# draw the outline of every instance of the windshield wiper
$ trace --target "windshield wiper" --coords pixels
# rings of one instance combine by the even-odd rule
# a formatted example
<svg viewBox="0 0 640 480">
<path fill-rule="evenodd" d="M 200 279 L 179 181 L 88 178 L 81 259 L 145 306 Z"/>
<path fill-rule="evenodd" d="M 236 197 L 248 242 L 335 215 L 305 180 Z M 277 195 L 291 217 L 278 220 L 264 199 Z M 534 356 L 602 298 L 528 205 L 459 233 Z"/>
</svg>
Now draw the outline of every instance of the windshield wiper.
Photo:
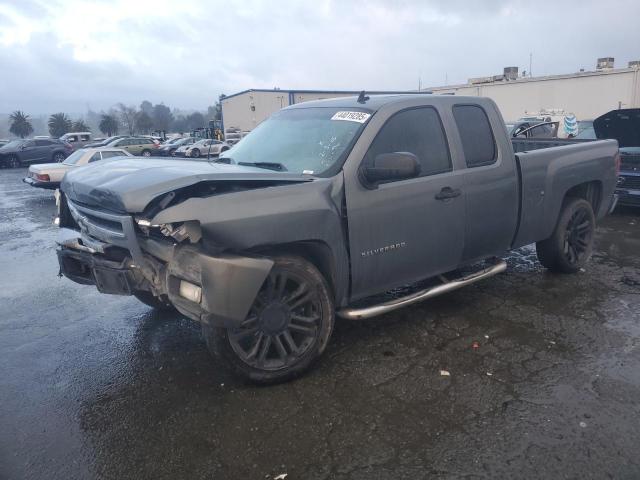
<svg viewBox="0 0 640 480">
<path fill-rule="evenodd" d="M 277 162 L 238 162 L 238 165 L 245 166 L 251 166 L 278 171 L 287 171 L 286 167 L 282 164 Z"/>
</svg>

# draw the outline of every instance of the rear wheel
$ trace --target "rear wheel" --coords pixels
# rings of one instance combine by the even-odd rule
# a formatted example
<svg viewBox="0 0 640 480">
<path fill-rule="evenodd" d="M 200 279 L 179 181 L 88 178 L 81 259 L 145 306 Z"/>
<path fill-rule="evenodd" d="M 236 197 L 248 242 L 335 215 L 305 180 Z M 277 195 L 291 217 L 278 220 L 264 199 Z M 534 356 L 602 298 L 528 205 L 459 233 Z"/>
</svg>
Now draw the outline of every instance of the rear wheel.
<svg viewBox="0 0 640 480">
<path fill-rule="evenodd" d="M 586 264 L 592 253 L 595 228 L 595 218 L 591 204 L 586 200 L 579 198 L 568 198 L 565 202 L 555 229 L 551 237 L 536 244 L 537 255 L 541 264 L 551 271 L 563 273 L 575 273 Z"/>
<path fill-rule="evenodd" d="M 174 310 L 173 305 L 166 300 L 156 297 L 152 293 L 145 291 L 137 291 L 132 294 L 138 299 L 138 300 L 147 305 L 153 308 L 158 310 L 167 311 Z"/>
<path fill-rule="evenodd" d="M 60 163 L 64 161 L 66 157 L 65 156 L 62 152 L 57 152 L 53 154 L 53 162 L 55 162 Z"/>
<path fill-rule="evenodd" d="M 269 384 L 291 380 L 306 371 L 324 351 L 332 332 L 334 321 L 334 307 L 332 295 L 325 279 L 311 263 L 299 257 L 276 257 L 274 265 L 256 298 L 246 318 L 238 327 L 226 329 L 203 326 L 203 332 L 210 351 L 228 367 L 246 379 L 256 383 Z"/>
<path fill-rule="evenodd" d="M 150 157 L 151 155 L 151 151 L 146 149 L 141 152 L 142 157 L 143 156 L 146 157 Z"/>
</svg>

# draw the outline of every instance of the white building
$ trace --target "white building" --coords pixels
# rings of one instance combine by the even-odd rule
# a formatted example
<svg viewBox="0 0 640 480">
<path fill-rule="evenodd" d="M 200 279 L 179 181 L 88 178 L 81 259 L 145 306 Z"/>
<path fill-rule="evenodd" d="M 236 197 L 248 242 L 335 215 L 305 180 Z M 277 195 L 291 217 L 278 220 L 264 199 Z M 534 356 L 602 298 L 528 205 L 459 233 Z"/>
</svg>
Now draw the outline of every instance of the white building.
<svg viewBox="0 0 640 480">
<path fill-rule="evenodd" d="M 579 120 L 593 119 L 611 110 L 619 108 L 640 108 L 640 61 L 630 62 L 627 68 L 614 69 L 614 58 L 599 58 L 596 70 L 540 77 L 519 77 L 517 67 L 506 67 L 502 75 L 470 79 L 466 84 L 426 88 L 434 94 L 449 94 L 491 97 L 498 105 L 506 120 L 515 120 L 525 115 L 532 115 L 542 111 L 559 110 L 576 115 Z M 359 91 L 285 90 L 249 89 L 222 99 L 222 110 L 224 127 L 249 131 L 277 110 L 293 104 L 313 100 L 344 96 L 357 95 Z M 409 92 L 397 92 L 367 91 L 368 94 L 403 93 Z"/>
<path fill-rule="evenodd" d="M 506 120 L 515 120 L 526 114 L 533 114 L 545 110 L 563 110 L 568 113 L 573 113 L 579 120 L 595 118 L 611 110 L 619 108 L 640 108 L 640 62 L 630 62 L 627 68 L 613 69 L 613 58 L 598 59 L 598 65 L 596 71 L 582 71 L 570 74 L 535 77 L 519 77 L 517 67 L 506 67 L 503 75 L 470 79 L 467 84 L 428 88 L 435 94 L 449 94 L 491 97 L 497 104 Z"/>
<path fill-rule="evenodd" d="M 225 97 L 222 101 L 222 116 L 225 129 L 235 128 L 245 131 L 250 131 L 276 111 L 287 106 L 308 101 L 346 96 L 358 95 L 361 91 L 332 91 L 310 90 L 250 89 Z M 404 93 L 408 92 L 378 91 L 367 91 L 367 94 L 383 94 Z"/>
</svg>

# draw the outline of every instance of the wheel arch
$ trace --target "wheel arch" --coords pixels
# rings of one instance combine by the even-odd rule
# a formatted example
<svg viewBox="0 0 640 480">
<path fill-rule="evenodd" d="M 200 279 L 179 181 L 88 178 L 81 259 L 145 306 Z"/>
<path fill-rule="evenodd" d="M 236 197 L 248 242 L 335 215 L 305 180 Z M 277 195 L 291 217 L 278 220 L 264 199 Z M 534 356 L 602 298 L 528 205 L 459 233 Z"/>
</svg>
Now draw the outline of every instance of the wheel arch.
<svg viewBox="0 0 640 480">
<path fill-rule="evenodd" d="M 603 190 L 602 182 L 598 180 L 593 180 L 578 184 L 568 189 L 565 194 L 563 199 L 563 203 L 567 201 L 570 198 L 581 198 L 587 200 L 591 205 L 596 216 L 602 203 L 602 194 Z"/>
<path fill-rule="evenodd" d="M 327 281 L 334 298 L 336 306 L 341 305 L 346 298 L 347 292 L 347 283 L 341 276 L 336 258 L 328 244 L 321 240 L 307 240 L 281 244 L 259 247 L 252 250 L 252 253 L 268 256 L 277 255 L 293 255 L 300 256 L 314 265 Z"/>
</svg>

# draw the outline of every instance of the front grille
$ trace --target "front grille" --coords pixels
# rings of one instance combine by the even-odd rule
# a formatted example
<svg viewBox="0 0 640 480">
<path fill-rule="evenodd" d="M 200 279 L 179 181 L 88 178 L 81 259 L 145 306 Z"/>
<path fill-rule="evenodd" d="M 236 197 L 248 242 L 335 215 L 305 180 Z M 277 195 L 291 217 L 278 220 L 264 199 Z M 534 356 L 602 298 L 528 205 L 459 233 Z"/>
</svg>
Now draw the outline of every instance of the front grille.
<svg viewBox="0 0 640 480">
<path fill-rule="evenodd" d="M 131 217 L 112 214 L 82 206 L 70 200 L 67 200 L 71 214 L 83 233 L 102 241 L 116 245 L 126 238 L 125 231 L 125 225 L 131 221 Z"/>
<path fill-rule="evenodd" d="M 621 153 L 621 165 L 620 167 L 621 171 L 640 172 L 640 154 L 631 154 Z"/>
<path fill-rule="evenodd" d="M 82 205 L 67 198 L 66 202 L 71 216 L 81 231 L 81 241 L 89 247 L 101 251 L 111 247 L 119 247 L 129 252 L 136 263 L 142 262 L 143 257 L 136 236 L 136 231 L 133 216 L 116 214 L 99 210 Z"/>
<path fill-rule="evenodd" d="M 640 190 L 640 175 L 636 176 L 626 175 L 621 175 L 618 183 L 618 187 L 622 189 L 629 190 Z"/>
</svg>

